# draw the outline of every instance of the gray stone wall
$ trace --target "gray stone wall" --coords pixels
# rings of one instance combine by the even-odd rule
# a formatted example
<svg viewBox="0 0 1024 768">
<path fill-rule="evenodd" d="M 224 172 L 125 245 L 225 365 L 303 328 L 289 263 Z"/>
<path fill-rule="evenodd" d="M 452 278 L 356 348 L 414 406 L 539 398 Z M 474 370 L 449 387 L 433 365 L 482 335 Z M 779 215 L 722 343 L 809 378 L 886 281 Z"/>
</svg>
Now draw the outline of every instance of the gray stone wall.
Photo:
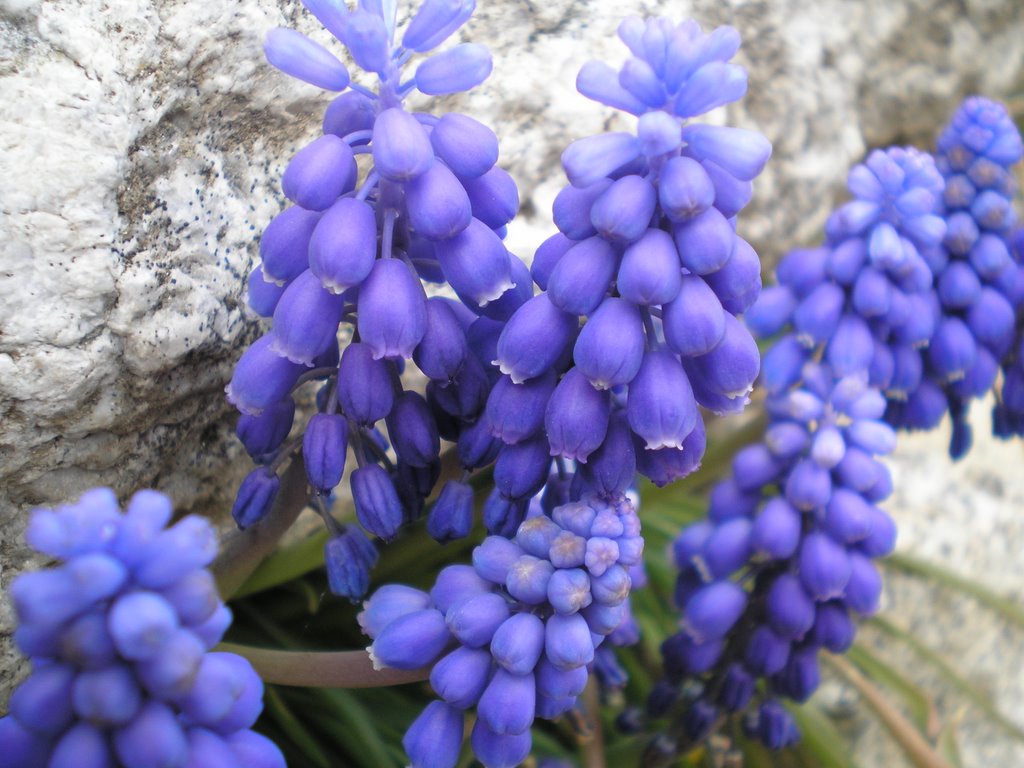
<svg viewBox="0 0 1024 768">
<path fill-rule="evenodd" d="M 180 508 L 222 515 L 248 462 L 232 441 L 233 416 L 221 393 L 234 361 L 259 328 L 244 306 L 244 280 L 254 260 L 259 232 L 283 204 L 278 181 L 289 156 L 316 134 L 329 95 L 282 76 L 262 61 L 261 38 L 273 25 L 293 26 L 328 44 L 328 36 L 294 0 L 0 0 L 0 475 L 0 592 L 31 559 L 19 541 L 29 507 L 71 499 L 90 485 L 112 485 L 123 496 L 144 485 L 171 492 Z M 510 231 L 510 248 L 526 258 L 549 231 L 550 203 L 563 182 L 557 157 L 569 140 L 628 123 L 574 93 L 575 72 L 588 57 L 622 62 L 626 50 L 613 36 L 621 15 L 657 13 L 738 27 L 745 41 L 739 59 L 750 68 L 749 96 L 718 119 L 764 131 L 776 152 L 739 227 L 771 264 L 787 247 L 815 240 L 850 165 L 870 147 L 904 141 L 928 147 L 937 128 L 967 92 L 999 97 L 1024 91 L 1024 8 L 1018 0 L 823 0 L 616 2 L 609 0 L 479 0 L 477 16 L 462 34 L 492 46 L 496 73 L 472 94 L 435 103 L 433 109 L 463 109 L 494 127 L 502 142 L 502 163 L 520 183 L 523 217 Z M 0 703 L 21 670 L 9 641 L 12 619 L 9 603 L 0 596 Z"/>
</svg>

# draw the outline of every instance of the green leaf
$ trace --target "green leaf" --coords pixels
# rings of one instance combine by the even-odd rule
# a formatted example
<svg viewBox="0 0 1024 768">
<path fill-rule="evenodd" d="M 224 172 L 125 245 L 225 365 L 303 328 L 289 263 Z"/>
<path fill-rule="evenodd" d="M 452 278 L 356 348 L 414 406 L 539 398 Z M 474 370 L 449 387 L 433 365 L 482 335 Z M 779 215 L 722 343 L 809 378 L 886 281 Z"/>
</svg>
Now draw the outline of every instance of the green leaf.
<svg viewBox="0 0 1024 768">
<path fill-rule="evenodd" d="M 820 768 L 853 768 L 854 764 L 849 755 L 849 751 L 846 741 L 829 718 L 813 702 L 800 705 L 790 705 L 789 709 L 800 729 L 802 738 L 799 750 L 812 760 L 811 764 Z"/>
<path fill-rule="evenodd" d="M 274 686 L 267 686 L 265 690 L 264 701 L 269 714 L 305 756 L 311 765 L 321 768 L 331 768 L 331 761 L 321 748 L 316 739 L 287 706 Z"/>
<path fill-rule="evenodd" d="M 912 574 L 926 577 L 944 586 L 969 594 L 983 604 L 994 610 L 1007 620 L 1024 628 L 1024 606 L 1010 599 L 1004 597 L 976 581 L 958 574 L 940 565 L 926 561 L 904 553 L 895 553 L 879 562 L 885 567 Z"/>
<path fill-rule="evenodd" d="M 861 643 L 856 643 L 847 651 L 847 657 L 855 664 L 870 678 L 896 693 L 906 704 L 917 727 L 925 733 L 934 735 L 938 729 L 938 715 L 933 702 L 920 687 L 886 661 L 880 658 Z"/>
<path fill-rule="evenodd" d="M 881 631 L 906 643 L 923 661 L 931 666 L 957 690 L 968 698 L 985 713 L 988 718 L 1016 740 L 1024 742 L 1024 730 L 1011 721 L 996 708 L 992 702 L 991 696 L 959 673 L 943 657 L 919 641 L 916 636 L 880 615 L 867 620 Z"/>
<path fill-rule="evenodd" d="M 955 728 L 953 724 L 949 724 L 941 730 L 938 740 L 938 748 L 940 753 L 950 764 L 954 768 L 963 768 L 963 765 Z"/>
<path fill-rule="evenodd" d="M 338 740 L 343 742 L 351 755 L 359 756 L 369 768 L 383 768 L 401 764 L 394 761 L 381 737 L 376 720 L 356 698 L 352 692 L 338 689 L 321 689 L 323 700 L 333 711 L 336 717 Z M 394 716 L 394 712 L 389 712 L 390 717 Z"/>
</svg>

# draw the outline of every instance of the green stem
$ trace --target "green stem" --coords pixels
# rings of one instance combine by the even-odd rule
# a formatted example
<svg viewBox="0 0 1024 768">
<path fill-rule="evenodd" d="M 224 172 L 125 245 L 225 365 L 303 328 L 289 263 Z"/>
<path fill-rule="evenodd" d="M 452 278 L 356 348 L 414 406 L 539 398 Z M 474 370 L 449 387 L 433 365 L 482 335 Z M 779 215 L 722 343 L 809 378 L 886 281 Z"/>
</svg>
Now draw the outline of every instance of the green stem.
<svg viewBox="0 0 1024 768">
<path fill-rule="evenodd" d="M 220 594 L 225 601 L 231 598 L 268 555 L 273 551 L 282 535 L 287 531 L 307 504 L 307 481 L 301 455 L 296 455 L 283 475 L 277 497 L 270 511 L 262 521 L 246 530 L 234 531 L 222 540 L 220 553 L 210 568 L 215 578 Z"/>
<path fill-rule="evenodd" d="M 378 671 L 374 669 L 368 653 L 362 650 L 333 652 L 288 651 L 261 648 L 231 643 L 221 643 L 216 650 L 238 654 L 249 660 L 264 682 L 282 685 L 322 688 L 372 688 L 398 685 L 426 680 L 429 676 L 430 668 L 426 667 L 414 670 L 401 670 L 386 668 Z"/>
</svg>

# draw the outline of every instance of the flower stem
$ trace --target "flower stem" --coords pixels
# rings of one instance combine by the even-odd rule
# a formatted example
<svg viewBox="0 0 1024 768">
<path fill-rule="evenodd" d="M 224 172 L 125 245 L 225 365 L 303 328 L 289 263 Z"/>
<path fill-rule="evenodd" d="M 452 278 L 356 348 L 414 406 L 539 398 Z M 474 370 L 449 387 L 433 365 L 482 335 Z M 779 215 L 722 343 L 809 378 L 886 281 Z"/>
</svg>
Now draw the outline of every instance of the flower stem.
<svg viewBox="0 0 1024 768">
<path fill-rule="evenodd" d="M 297 454 L 283 474 L 280 489 L 272 508 L 265 518 L 257 524 L 243 531 L 234 531 L 223 538 L 220 553 L 211 566 L 211 570 L 216 580 L 219 592 L 224 600 L 228 600 L 244 583 L 265 557 L 269 555 L 281 537 L 288 529 L 307 504 L 307 483 L 302 456 Z"/>
<path fill-rule="evenodd" d="M 429 676 L 430 667 L 413 670 L 384 669 L 376 672 L 368 655 L 364 650 L 326 652 L 286 651 L 262 648 L 230 643 L 221 643 L 216 650 L 238 654 L 249 660 L 264 682 L 285 685 L 305 687 L 354 688 L 370 688 L 391 686 L 426 680 Z"/>
<path fill-rule="evenodd" d="M 583 745 L 583 768 L 602 768 L 606 766 L 600 704 L 597 681 L 592 673 L 582 696 L 591 728 L 591 736 Z"/>
</svg>

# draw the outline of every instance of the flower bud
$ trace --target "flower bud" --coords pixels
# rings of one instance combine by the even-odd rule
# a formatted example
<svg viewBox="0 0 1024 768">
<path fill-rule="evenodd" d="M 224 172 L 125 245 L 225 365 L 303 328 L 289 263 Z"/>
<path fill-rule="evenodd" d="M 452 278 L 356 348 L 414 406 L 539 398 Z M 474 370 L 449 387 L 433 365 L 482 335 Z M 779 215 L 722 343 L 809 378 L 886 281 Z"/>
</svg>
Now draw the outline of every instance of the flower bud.
<svg viewBox="0 0 1024 768">
<path fill-rule="evenodd" d="M 452 605 L 446 613 L 445 621 L 449 630 L 463 645 L 475 648 L 479 648 L 489 644 L 496 630 L 510 616 L 509 605 L 506 598 L 496 593 L 486 593 L 469 597 Z"/>
<path fill-rule="evenodd" d="M 475 705 L 486 687 L 490 677 L 492 666 L 491 654 L 483 650 L 469 648 L 461 646 L 440 660 L 433 668 L 430 675 L 430 683 L 435 692 L 448 704 L 459 709 L 466 709 Z"/>
<path fill-rule="evenodd" d="M 375 360 L 383 358 L 409 358 L 425 334 L 427 321 L 426 298 L 422 285 L 411 269 L 398 259 L 382 259 L 375 262 L 370 274 L 361 286 L 359 293 L 358 330 L 361 341 L 371 349 Z"/>
<path fill-rule="evenodd" d="M 801 341 L 809 348 L 828 342 L 835 334 L 841 318 L 845 302 L 845 294 L 837 284 L 825 282 L 821 284 L 799 303 L 793 314 L 794 327 Z"/>
<path fill-rule="evenodd" d="M 261 466 L 252 471 L 243 481 L 238 491 L 232 509 L 232 516 L 240 529 L 248 528 L 262 520 L 270 510 L 279 490 L 280 481 L 277 475 L 266 467 Z"/>
<path fill-rule="evenodd" d="M 782 670 L 785 666 L 790 653 L 790 641 L 776 634 L 769 626 L 759 626 L 753 632 L 747 644 L 744 659 L 745 666 L 753 673 L 762 676 L 771 676 Z"/>
<path fill-rule="evenodd" d="M 587 622 L 579 613 L 566 615 L 556 613 L 547 619 L 545 630 L 545 653 L 547 658 L 555 668 L 565 670 L 588 665 L 594 659 L 594 645 Z"/>
<path fill-rule="evenodd" d="M 374 357 L 369 345 L 355 342 L 348 345 L 342 354 L 339 368 L 337 394 L 339 404 L 348 418 L 360 425 L 370 425 L 387 416 L 392 409 L 394 401 L 391 373 L 385 360 Z"/>
<path fill-rule="evenodd" d="M 286 197 L 307 210 L 324 211 L 333 205 L 341 195 L 352 190 L 356 182 L 358 171 L 351 147 L 339 137 L 329 134 L 320 137 L 299 151 L 287 166 L 282 178 L 282 187 Z"/>
<path fill-rule="evenodd" d="M 828 602 L 817 606 L 815 622 L 809 639 L 812 644 L 823 647 L 834 653 L 842 653 L 849 649 L 852 645 L 856 629 L 845 606 L 840 602 Z"/>
<path fill-rule="evenodd" d="M 505 445 L 501 450 L 494 465 L 494 476 L 495 486 L 506 499 L 512 500 L 523 499 L 531 496 L 541 489 L 546 479 L 551 460 L 548 441 L 545 435 L 541 434 L 535 437 L 520 442 L 514 445 Z"/>
<path fill-rule="evenodd" d="M 294 280 L 285 290 L 274 312 L 274 324 L 269 336 L 271 340 L 270 350 L 295 363 L 312 366 L 317 357 L 328 350 L 332 342 L 336 343 L 338 327 L 344 307 L 344 298 L 325 289 L 317 277 L 307 270 Z"/>
<path fill-rule="evenodd" d="M 345 418 L 339 415 L 323 413 L 317 413 L 309 421 L 303 439 L 303 461 L 309 482 L 318 493 L 325 495 L 338 485 L 344 471 L 348 439 L 348 427 Z"/>
<path fill-rule="evenodd" d="M 845 599 L 850 608 L 862 616 L 869 616 L 875 613 L 878 609 L 882 588 L 881 578 L 877 569 L 867 557 L 857 552 L 850 552 L 849 559 L 851 569 L 848 583 L 845 592 Z"/>
<path fill-rule="evenodd" d="M 295 279 L 309 267 L 308 250 L 311 237 L 322 215 L 318 212 L 306 210 L 298 206 L 292 206 L 273 218 L 264 231 L 260 239 L 260 253 L 264 278 L 277 284 L 283 285 Z"/>
<path fill-rule="evenodd" d="M 578 187 L 587 187 L 604 177 L 610 176 L 619 168 L 633 161 L 640 154 L 640 141 L 630 133 L 604 133 L 576 140 L 564 151 L 561 158 L 564 169 L 572 185 Z"/>
<path fill-rule="evenodd" d="M 707 210 L 715 201 L 715 188 L 710 177 L 701 164 L 692 158 L 679 156 L 669 159 L 662 168 L 658 180 L 658 194 L 661 208 L 672 221 L 679 222 L 692 218 Z"/>
<path fill-rule="evenodd" d="M 747 329 L 733 315 L 725 313 L 725 333 L 720 343 L 708 353 L 694 358 L 685 358 L 684 365 L 697 401 L 716 412 L 733 411 L 744 406 L 758 374 L 760 365 L 760 354 L 756 344 Z"/>
<path fill-rule="evenodd" d="M 422 175 L 433 163 L 434 157 L 429 138 L 423 126 L 409 113 L 398 107 L 392 107 L 379 113 L 374 123 L 372 144 L 374 165 L 375 170 L 384 178 L 391 181 L 404 182 Z"/>
<path fill-rule="evenodd" d="M 515 768 L 528 757 L 532 744 L 532 733 L 528 727 L 520 733 L 503 735 L 494 732 L 488 725 L 483 718 L 479 717 L 474 724 L 470 737 L 473 753 L 484 765 L 500 768 Z"/>
<path fill-rule="evenodd" d="M 649 181 L 637 175 L 627 175 L 613 182 L 594 202 L 590 211 L 591 222 L 599 234 L 611 241 L 621 243 L 633 242 L 646 232 L 653 216 L 657 200 L 657 193 Z"/>
<path fill-rule="evenodd" d="M 770 142 L 759 133 L 745 129 L 701 124 L 690 124 L 683 127 L 683 139 L 687 144 L 687 153 L 699 161 L 711 160 L 738 179 L 748 182 L 760 174 L 772 151 Z M 731 95 L 735 92 L 727 89 L 727 95 Z"/>
<path fill-rule="evenodd" d="M 547 294 L 543 293 L 531 299 L 518 309 L 501 332 L 497 346 L 497 357 L 495 361 L 502 373 L 510 376 L 513 382 L 518 384 L 535 377 L 551 369 L 568 347 L 578 328 L 578 318 L 560 309 L 552 303 Z M 538 343 L 538 339 L 543 339 L 545 343 Z"/>
<path fill-rule="evenodd" d="M 573 354 L 576 367 L 590 382 L 595 388 L 603 390 L 628 383 L 633 380 L 640 368 L 645 344 L 645 337 L 642 320 L 638 309 L 632 304 L 620 298 L 610 297 L 605 299 L 583 327 L 575 344 Z"/>
<path fill-rule="evenodd" d="M 490 646 L 491 655 L 499 665 L 513 675 L 520 676 L 530 675 L 536 666 L 544 647 L 544 622 L 532 613 L 519 613 L 510 617 L 498 628 L 493 637 Z"/>
<path fill-rule="evenodd" d="M 842 596 L 850 575 L 850 560 L 844 548 L 824 533 L 811 533 L 805 537 L 801 545 L 799 556 L 799 574 L 801 582 L 809 594 L 819 602 Z"/>
<path fill-rule="evenodd" d="M 750 557 L 752 550 L 752 522 L 745 518 L 736 518 L 719 524 L 704 545 L 695 563 L 708 580 L 724 579 L 744 565 Z"/>
<path fill-rule="evenodd" d="M 495 584 L 505 585 L 509 570 L 514 562 L 523 554 L 523 550 L 514 542 L 499 536 L 488 536 L 479 546 L 474 549 L 472 557 L 474 569 L 480 577 Z"/>
<path fill-rule="evenodd" d="M 506 578 L 505 585 L 509 593 L 513 598 L 529 605 L 539 605 L 546 600 L 548 584 L 554 570 L 552 564 L 547 560 L 528 555 L 523 555 L 514 562 L 510 567 Z"/>
<path fill-rule="evenodd" d="M 564 237 L 578 241 L 594 236 L 597 232 L 591 220 L 591 210 L 594 204 L 612 184 L 611 179 L 603 178 L 586 187 L 581 188 L 570 185 L 562 189 L 556 196 L 552 207 L 553 221 Z"/>
<path fill-rule="evenodd" d="M 735 247 L 736 235 L 728 220 L 715 208 L 710 208 L 695 217 L 674 225 L 673 234 L 682 265 L 696 275 L 705 275 L 720 269 L 729 259 Z"/>
<path fill-rule="evenodd" d="M 743 314 L 757 298 L 761 289 L 760 260 L 753 248 L 742 238 L 736 236 L 736 243 L 732 255 L 722 268 L 706 276 L 705 280 L 718 297 L 726 311 L 736 315 Z"/>
<path fill-rule="evenodd" d="M 470 18 L 475 8 L 474 0 L 425 0 L 416 11 L 402 38 L 402 46 L 421 54 L 440 45 Z"/>
<path fill-rule="evenodd" d="M 270 348 L 275 339 L 270 333 L 255 341 L 245 352 L 237 363 L 230 382 L 226 387 L 227 399 L 245 414 L 257 415 L 286 396 L 305 368 L 273 352 Z"/>
<path fill-rule="evenodd" d="M 446 279 L 466 302 L 484 306 L 497 299 L 512 286 L 509 259 L 503 243 L 485 224 L 472 218 L 467 227 L 455 236 L 435 245 L 435 251 Z"/>
<path fill-rule="evenodd" d="M 367 464 L 353 471 L 350 481 L 356 515 L 361 525 L 374 535 L 386 540 L 391 540 L 396 534 L 404 519 L 403 507 L 393 484 L 386 472 L 377 464 Z"/>
<path fill-rule="evenodd" d="M 400 616 L 385 626 L 368 649 L 375 671 L 387 667 L 396 669 L 411 670 L 429 665 L 439 656 L 451 639 L 444 617 L 436 608 L 428 608 Z"/>
<path fill-rule="evenodd" d="M 471 223 L 472 209 L 469 196 L 458 178 L 443 163 L 434 163 L 423 173 L 405 184 L 406 205 L 411 225 L 419 235 L 433 241 L 445 240 L 459 234 Z"/>
<path fill-rule="evenodd" d="M 747 593 L 741 586 L 729 581 L 718 581 L 701 588 L 687 603 L 684 613 L 684 629 L 698 644 L 723 638 L 740 618 L 747 604 Z"/>
<path fill-rule="evenodd" d="M 455 175 L 464 179 L 477 178 L 492 168 L 497 161 L 499 152 L 498 142 L 494 133 L 486 126 L 472 118 L 459 113 L 447 113 L 434 125 L 430 138 L 435 154 L 442 159 Z"/>
<path fill-rule="evenodd" d="M 637 457 L 633 442 L 633 438 L 625 414 L 618 408 L 611 415 L 604 440 L 598 448 L 589 455 L 586 463 L 578 470 L 596 494 L 605 498 L 616 498 L 625 492 L 634 482 L 637 469 Z M 694 445 L 687 445 L 684 440 L 684 448 L 689 451 L 688 456 L 692 457 L 696 453 L 698 463 L 702 451 L 698 454 Z M 676 466 L 679 471 L 683 471 L 685 467 Z M 691 435 L 697 432 L 696 428 L 691 431 Z"/>
<path fill-rule="evenodd" d="M 264 44 L 264 51 L 269 63 L 286 74 L 326 90 L 339 91 L 346 89 L 350 81 L 348 72 L 342 63 L 323 47 L 296 31 L 285 28 L 276 28 L 268 31 Z"/>
<path fill-rule="evenodd" d="M 486 46 L 480 44 L 462 43 L 426 59 L 417 68 L 415 78 L 417 88 L 424 94 L 437 96 L 451 94 L 469 90 L 483 82 L 492 72 L 492 62 L 490 53 Z"/>
<path fill-rule="evenodd" d="M 725 334 L 725 313 L 719 300 L 710 286 L 698 275 L 686 275 L 681 278 L 680 289 L 675 298 L 663 306 L 663 328 L 666 342 L 672 350 L 685 357 L 691 357 L 707 354 L 721 342 Z"/>
<path fill-rule="evenodd" d="M 543 427 L 545 409 L 555 387 L 555 377 L 552 371 L 520 384 L 516 384 L 508 377 L 502 377 L 494 386 L 488 399 L 485 414 L 485 418 L 493 435 L 508 444 L 514 444 L 533 436 Z"/>
<path fill-rule="evenodd" d="M 363 94 L 356 91 L 348 91 L 335 98 L 328 106 L 325 112 L 322 126 L 324 134 L 330 134 L 343 138 L 353 133 L 372 129 L 375 117 L 373 101 Z M 368 143 L 369 139 L 358 142 L 350 142 L 354 146 Z"/>
<path fill-rule="evenodd" d="M 548 281 L 548 297 L 556 307 L 575 315 L 589 315 L 594 312 L 604 299 L 618 267 L 619 257 L 614 247 L 602 238 L 595 236 L 576 244 L 565 253 L 554 267 Z"/>
<path fill-rule="evenodd" d="M 518 188 L 509 173 L 496 165 L 480 176 L 462 181 L 471 203 L 473 216 L 491 229 L 498 230 L 513 219 L 519 208 Z"/>
<path fill-rule="evenodd" d="M 762 553 L 773 559 L 780 560 L 788 558 L 795 552 L 799 542 L 801 530 L 801 519 L 799 513 L 782 498 L 774 498 L 766 504 L 754 521 L 750 539 L 751 546 L 755 552 Z"/>
<path fill-rule="evenodd" d="M 555 388 L 547 404 L 544 419 L 544 426 L 551 454 L 584 463 L 592 452 L 600 446 L 606 436 L 610 409 L 609 394 L 595 389 L 581 372 L 574 368 L 565 375 Z"/>
<path fill-rule="evenodd" d="M 797 640 L 802 638 L 813 625 L 815 613 L 814 602 L 804 589 L 797 577 L 789 573 L 783 573 L 776 578 L 768 592 L 766 602 L 766 609 L 769 626 L 779 636 L 788 640 Z"/>
</svg>

